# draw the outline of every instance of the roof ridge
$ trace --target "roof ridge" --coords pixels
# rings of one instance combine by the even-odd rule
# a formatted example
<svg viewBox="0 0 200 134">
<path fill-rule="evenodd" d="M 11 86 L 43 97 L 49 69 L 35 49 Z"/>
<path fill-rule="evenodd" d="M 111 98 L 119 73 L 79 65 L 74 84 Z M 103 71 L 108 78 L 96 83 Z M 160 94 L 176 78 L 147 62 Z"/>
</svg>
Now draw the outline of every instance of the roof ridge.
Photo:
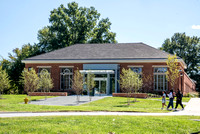
<svg viewBox="0 0 200 134">
<path fill-rule="evenodd" d="M 99 45 L 112 44 L 113 45 L 114 44 L 118 45 L 116 44 L 145 44 L 142 42 L 136 42 L 132 43 L 131 42 L 127 43 L 87 43 L 83 44 L 85 43 L 79 44 L 80 43 L 76 44 L 70 46 L 79 45 Z"/>
</svg>

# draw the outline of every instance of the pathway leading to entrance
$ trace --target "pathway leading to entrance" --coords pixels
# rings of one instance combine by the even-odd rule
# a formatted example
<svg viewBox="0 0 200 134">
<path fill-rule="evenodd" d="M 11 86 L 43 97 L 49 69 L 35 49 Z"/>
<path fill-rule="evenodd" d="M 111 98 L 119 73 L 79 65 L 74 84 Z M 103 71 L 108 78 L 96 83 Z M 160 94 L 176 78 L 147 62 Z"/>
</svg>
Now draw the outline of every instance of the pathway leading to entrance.
<svg viewBox="0 0 200 134">
<path fill-rule="evenodd" d="M 148 113 L 130 112 L 47 112 L 33 113 L 29 112 L 23 113 L 9 113 L 3 112 L 5 113 L 0 113 L 0 117 L 25 117 L 42 116 L 80 116 L 78 115 L 85 116 L 96 116 L 100 115 L 104 116 L 109 115 L 114 115 L 125 116 L 123 115 L 132 116 L 186 116 L 184 115 L 191 116 L 200 116 L 200 98 L 192 98 L 189 102 L 187 106 L 186 105 L 185 110 L 181 111 L 177 111 L 168 113 Z"/>
<path fill-rule="evenodd" d="M 46 100 L 42 99 L 44 100 L 31 101 L 30 105 L 31 104 L 42 105 L 51 105 L 66 106 L 72 106 L 79 105 L 91 102 L 90 100 L 89 102 L 89 96 L 80 96 L 80 100 L 78 105 L 77 100 L 77 96 L 58 96 L 60 97 L 47 98 Z M 106 97 L 108 96 L 93 96 L 92 99 L 92 101 L 94 101 L 105 98 Z"/>
</svg>

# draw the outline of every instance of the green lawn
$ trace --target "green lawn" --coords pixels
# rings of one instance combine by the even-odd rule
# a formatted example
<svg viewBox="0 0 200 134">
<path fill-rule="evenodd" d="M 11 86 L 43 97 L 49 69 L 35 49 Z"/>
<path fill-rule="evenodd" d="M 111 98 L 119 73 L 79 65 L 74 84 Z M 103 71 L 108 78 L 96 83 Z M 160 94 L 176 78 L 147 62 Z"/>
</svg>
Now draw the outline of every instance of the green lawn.
<svg viewBox="0 0 200 134">
<path fill-rule="evenodd" d="M 127 105 L 127 98 L 117 97 L 107 97 L 103 99 L 99 100 L 86 104 L 85 104 L 78 106 L 51 106 L 27 104 L 23 104 L 23 99 L 27 96 L 25 95 L 3 95 L 4 99 L 0 99 L 0 111 L 19 111 L 23 112 L 28 111 L 34 112 L 51 111 L 124 111 L 143 112 L 158 112 L 156 113 L 165 112 L 170 112 L 166 110 L 161 110 L 161 101 L 158 101 L 158 99 L 137 99 L 137 102 L 132 102 L 131 105 Z M 44 97 L 36 96 L 32 97 L 30 97 L 34 100 L 40 99 L 44 99 Z M 134 100 L 133 98 L 132 101 Z"/>
<path fill-rule="evenodd" d="M 190 102 L 188 101 L 192 98 L 190 97 L 183 97 L 182 100 L 182 102 Z"/>
<path fill-rule="evenodd" d="M 182 100 L 182 102 L 190 102 L 188 101 L 192 98 L 190 97 L 183 97 Z M 161 96 L 160 98 L 151 98 L 152 100 L 162 100 Z M 168 100 L 169 100 L 169 98 L 165 98 Z M 176 101 L 176 98 L 173 100 Z M 150 99 L 150 98 L 149 98 L 149 99 Z"/>
<path fill-rule="evenodd" d="M 28 117 L 6 118 L 0 118 L 0 133 L 21 133 L 19 134 L 28 133 L 60 133 L 79 134 L 79 133 L 83 134 L 87 133 L 96 134 L 96 133 L 101 134 L 107 134 L 110 132 L 117 134 L 125 133 L 129 134 L 138 133 L 142 134 L 145 133 L 151 133 L 179 134 L 183 134 L 196 132 L 200 131 L 200 122 L 191 119 L 200 119 L 200 117 L 190 116 L 53 116 L 55 117 L 49 116 L 44 117 Z"/>
</svg>

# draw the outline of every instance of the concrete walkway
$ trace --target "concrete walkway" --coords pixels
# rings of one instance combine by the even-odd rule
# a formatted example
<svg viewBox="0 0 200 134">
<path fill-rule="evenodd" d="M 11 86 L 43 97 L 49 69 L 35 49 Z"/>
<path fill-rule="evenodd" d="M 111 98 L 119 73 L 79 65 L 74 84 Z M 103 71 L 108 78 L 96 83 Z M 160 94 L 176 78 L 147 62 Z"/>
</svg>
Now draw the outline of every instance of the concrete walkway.
<svg viewBox="0 0 200 134">
<path fill-rule="evenodd" d="M 89 102 L 89 96 L 80 96 L 80 100 L 78 105 L 77 100 L 77 96 L 58 96 L 60 97 L 47 98 L 45 101 L 44 99 L 35 101 L 31 101 L 30 105 L 31 104 L 42 105 L 51 105 L 66 106 L 74 106 L 83 104 L 91 102 L 90 100 Z M 104 98 L 109 96 L 92 96 L 92 101 L 94 101 Z"/>
<path fill-rule="evenodd" d="M 181 112 L 194 113 L 200 113 L 200 98 L 191 98 L 187 105 L 186 106 L 184 111 Z"/>
<path fill-rule="evenodd" d="M 130 112 L 46 112 L 34 113 L 30 112 L 22 113 L 24 112 L 18 113 L 14 113 L 16 112 L 11 113 L 8 112 L 0 113 L 0 117 L 25 117 L 42 116 L 79 116 L 77 115 L 86 116 L 96 116 L 100 115 L 104 116 L 109 115 L 114 115 L 125 116 L 123 115 L 132 116 L 186 116 L 184 115 L 191 116 L 200 116 L 200 98 L 192 98 L 189 102 L 185 108 L 185 110 L 181 111 L 176 111 L 168 113 L 148 113 Z"/>
</svg>

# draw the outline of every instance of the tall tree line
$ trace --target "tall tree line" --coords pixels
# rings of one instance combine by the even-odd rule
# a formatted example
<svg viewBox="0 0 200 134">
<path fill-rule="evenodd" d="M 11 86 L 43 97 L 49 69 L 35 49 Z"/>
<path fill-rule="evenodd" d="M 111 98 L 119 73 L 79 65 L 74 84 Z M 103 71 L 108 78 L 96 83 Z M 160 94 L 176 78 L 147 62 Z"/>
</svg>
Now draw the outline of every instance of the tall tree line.
<svg viewBox="0 0 200 134">
<path fill-rule="evenodd" d="M 186 35 L 185 33 L 175 33 L 171 38 L 167 38 L 162 45 L 161 50 L 163 50 L 171 54 L 175 54 L 183 59 L 187 65 L 187 69 L 185 70 L 188 75 L 197 82 L 197 88 L 200 88 L 200 67 L 199 69 L 200 63 L 200 37 L 194 36 L 191 37 Z"/>
<path fill-rule="evenodd" d="M 11 83 L 11 88 L 4 91 L 7 93 L 22 93 L 23 91 L 22 83 L 20 81 L 21 74 L 25 66 L 21 61 L 29 57 L 52 51 L 57 49 L 62 48 L 76 44 L 81 43 L 116 43 L 115 37 L 117 33 L 111 32 L 111 23 L 108 18 L 104 18 L 100 19 L 100 13 L 93 7 L 79 7 L 77 2 L 71 2 L 65 7 L 64 5 L 60 5 L 57 9 L 53 9 L 50 13 L 49 21 L 50 25 L 46 26 L 38 31 L 38 37 L 39 43 L 31 45 L 32 44 L 27 44 L 23 45 L 21 49 L 17 48 L 14 49 L 12 54 L 9 52 L 9 59 L 2 58 L 1 65 L 6 71 L 10 77 Z"/>
<path fill-rule="evenodd" d="M 115 38 L 116 34 L 110 31 L 111 25 L 111 23 L 108 18 L 102 18 L 100 21 L 100 13 L 97 12 L 94 7 L 87 8 L 85 7 L 79 7 L 77 3 L 75 2 L 71 2 L 73 3 L 69 3 L 67 8 L 62 5 L 56 9 L 52 10 L 50 16 L 49 21 L 51 25 L 45 27 L 38 32 L 39 47 L 45 52 L 49 52 L 50 51 L 68 46 L 79 43 L 116 43 L 116 42 Z"/>
</svg>

